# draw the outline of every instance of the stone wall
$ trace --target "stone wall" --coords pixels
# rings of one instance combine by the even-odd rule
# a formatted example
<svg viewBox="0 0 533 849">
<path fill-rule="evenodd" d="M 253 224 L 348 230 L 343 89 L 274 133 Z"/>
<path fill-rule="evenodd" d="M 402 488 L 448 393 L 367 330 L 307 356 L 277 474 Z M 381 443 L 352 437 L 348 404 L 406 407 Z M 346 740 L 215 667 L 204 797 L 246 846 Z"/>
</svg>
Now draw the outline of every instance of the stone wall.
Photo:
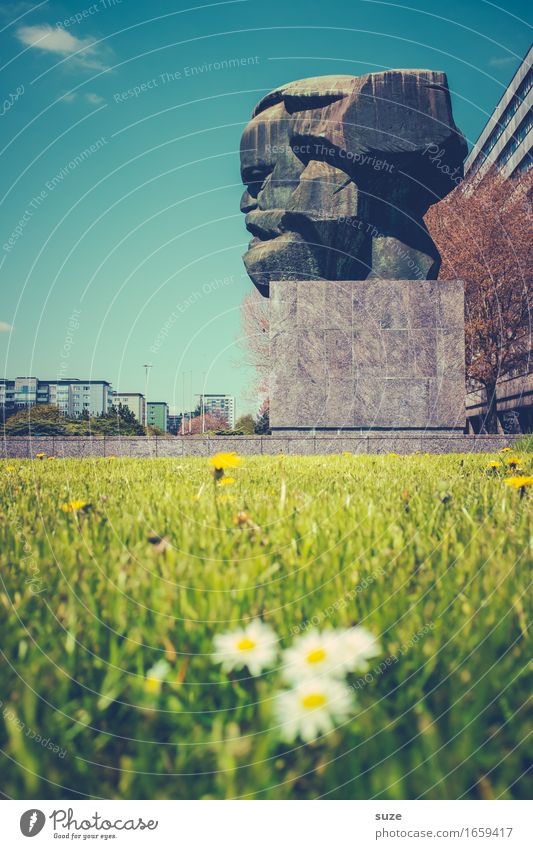
<svg viewBox="0 0 533 849">
<path fill-rule="evenodd" d="M 350 435 L 288 435 L 237 437 L 123 437 L 6 437 L 1 440 L 0 458 L 34 458 L 39 452 L 59 458 L 103 457 L 116 456 L 149 458 L 194 456 L 207 457 L 219 451 L 235 451 L 241 455 L 275 455 L 281 453 L 289 455 L 312 455 L 352 453 L 357 454 L 380 454 L 394 452 L 399 454 L 428 453 L 449 453 L 492 452 L 513 444 L 517 437 L 510 436 L 482 436 L 414 434 L 382 433 L 354 433 Z"/>
</svg>

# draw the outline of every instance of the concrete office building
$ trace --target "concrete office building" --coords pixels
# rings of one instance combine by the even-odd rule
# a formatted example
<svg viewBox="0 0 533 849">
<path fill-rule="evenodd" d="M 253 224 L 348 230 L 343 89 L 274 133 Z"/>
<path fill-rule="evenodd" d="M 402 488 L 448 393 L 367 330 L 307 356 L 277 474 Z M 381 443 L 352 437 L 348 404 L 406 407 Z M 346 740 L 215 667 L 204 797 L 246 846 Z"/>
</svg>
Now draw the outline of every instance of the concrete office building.
<svg viewBox="0 0 533 849">
<path fill-rule="evenodd" d="M 229 429 L 234 429 L 235 425 L 235 400 L 234 396 L 223 394 L 204 394 L 200 396 L 200 407 L 205 414 L 209 414 L 225 420 Z"/>
<path fill-rule="evenodd" d="M 505 177 L 513 177 L 532 168 L 533 124 L 533 70 L 531 66 L 533 47 L 531 47 L 489 119 L 465 163 L 465 173 L 477 171 L 481 175 L 493 165 L 498 165 Z"/>
<path fill-rule="evenodd" d="M 14 379 L 0 379 L 0 407 L 7 416 L 23 408 L 37 404 L 55 404 L 63 415 L 73 417 L 80 416 L 84 413 L 94 416 L 105 414 L 109 411 L 112 401 L 112 390 L 109 382 L 100 380 L 64 379 L 55 381 L 41 380 L 35 377 L 18 377 Z"/>
<path fill-rule="evenodd" d="M 140 393 L 131 393 L 113 392 L 113 404 L 116 408 L 120 405 L 128 408 L 132 412 L 139 423 L 146 426 L 146 405 L 145 396 Z"/>
<path fill-rule="evenodd" d="M 165 433 L 168 432 L 168 428 L 169 408 L 167 402 L 147 402 L 147 426 L 156 427 Z"/>
</svg>

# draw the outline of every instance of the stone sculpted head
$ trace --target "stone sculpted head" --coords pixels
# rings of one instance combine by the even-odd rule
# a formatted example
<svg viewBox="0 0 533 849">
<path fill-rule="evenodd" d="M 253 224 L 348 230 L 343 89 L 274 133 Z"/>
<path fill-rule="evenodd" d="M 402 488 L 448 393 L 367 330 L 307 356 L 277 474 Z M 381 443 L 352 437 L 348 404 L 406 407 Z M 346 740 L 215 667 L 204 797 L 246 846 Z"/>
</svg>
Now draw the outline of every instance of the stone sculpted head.
<svg viewBox="0 0 533 849">
<path fill-rule="evenodd" d="M 449 92 L 445 73 L 424 70 L 397 70 L 360 76 L 325 76 L 289 83 L 269 93 L 258 103 L 241 139 L 241 175 L 246 187 L 241 204 L 252 239 L 243 260 L 253 283 L 267 296 L 270 280 L 359 280 L 374 277 L 394 279 L 431 279 L 437 276 L 441 258 L 422 220 L 428 208 L 451 191 L 462 177 L 467 142 L 453 122 Z"/>
</svg>

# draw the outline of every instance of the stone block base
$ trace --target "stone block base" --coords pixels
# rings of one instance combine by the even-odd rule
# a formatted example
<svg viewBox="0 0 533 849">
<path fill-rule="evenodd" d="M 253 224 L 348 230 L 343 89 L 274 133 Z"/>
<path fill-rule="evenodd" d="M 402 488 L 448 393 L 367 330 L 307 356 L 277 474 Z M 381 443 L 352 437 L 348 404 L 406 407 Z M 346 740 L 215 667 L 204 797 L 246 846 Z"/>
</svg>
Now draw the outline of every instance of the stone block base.
<svg viewBox="0 0 533 849">
<path fill-rule="evenodd" d="M 400 431 L 462 432 L 465 425 L 464 336 L 464 287 L 462 281 L 393 280 L 371 279 L 363 281 L 280 281 L 270 283 L 270 339 L 271 369 L 270 392 L 270 423 L 274 433 L 284 430 L 297 431 Z"/>
</svg>

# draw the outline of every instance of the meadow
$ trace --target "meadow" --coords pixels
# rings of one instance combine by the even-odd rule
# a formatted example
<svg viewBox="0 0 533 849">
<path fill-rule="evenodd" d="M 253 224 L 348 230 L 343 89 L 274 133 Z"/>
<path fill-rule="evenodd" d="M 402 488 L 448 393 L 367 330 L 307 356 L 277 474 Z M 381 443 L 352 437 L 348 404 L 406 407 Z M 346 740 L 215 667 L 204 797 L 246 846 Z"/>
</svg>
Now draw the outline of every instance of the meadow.
<svg viewBox="0 0 533 849">
<path fill-rule="evenodd" d="M 229 460 L 219 471 L 205 459 L 1 460 L 0 551 L 0 721 L 2 794 L 15 798 L 373 798 L 384 799 L 529 798 L 531 761 L 528 663 L 530 656 L 532 486 L 504 483 L 510 477 L 531 475 L 533 455 L 525 447 L 514 464 L 511 455 L 244 457 L 238 465 Z M 334 662 L 317 686 L 328 682 L 333 712 L 324 712 L 325 696 L 309 691 L 302 703 L 310 709 L 311 724 L 300 723 L 292 693 L 300 679 L 285 674 L 290 658 L 297 664 L 306 640 L 317 643 L 309 655 L 321 662 L 331 647 Z M 348 633 L 359 640 L 357 661 L 349 661 L 345 643 L 330 641 Z M 255 655 L 255 629 L 264 641 L 264 652 Z"/>
</svg>

